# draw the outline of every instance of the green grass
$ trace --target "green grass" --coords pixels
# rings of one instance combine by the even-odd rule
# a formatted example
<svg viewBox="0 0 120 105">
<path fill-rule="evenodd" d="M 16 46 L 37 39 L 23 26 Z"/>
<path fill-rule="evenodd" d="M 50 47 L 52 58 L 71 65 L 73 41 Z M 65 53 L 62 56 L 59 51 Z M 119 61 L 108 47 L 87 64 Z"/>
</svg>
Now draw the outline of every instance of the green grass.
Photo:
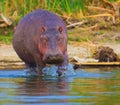
<svg viewBox="0 0 120 105">
<path fill-rule="evenodd" d="M 46 9 L 50 11 L 54 12 L 63 17 L 69 17 L 69 15 L 72 19 L 74 17 L 78 18 L 76 17 L 80 18 L 77 16 L 80 16 L 81 12 L 84 7 L 84 0 L 0 0 L 0 10 L 7 18 L 11 18 L 13 22 L 13 26 L 11 27 L 15 27 L 16 25 L 21 19 L 22 18 L 27 14 L 35 10 L 40 9 Z M 11 43 L 13 35 L 13 28 L 7 27 L 5 28 L 0 28 L 0 42 L 5 43 Z M 3 34 L 6 32 L 7 30 L 7 34 Z M 70 15 L 71 13 L 71 17 Z"/>
<path fill-rule="evenodd" d="M 118 43 L 120 43 L 120 39 L 115 41 Z"/>
<path fill-rule="evenodd" d="M 19 18 L 17 17 L 21 18 L 30 12 L 35 10 L 38 9 L 46 9 L 50 11 L 55 12 L 62 16 L 65 14 L 66 16 L 70 16 L 68 15 L 72 14 L 71 17 L 77 17 L 80 13 L 84 7 L 84 0 L 0 0 L 0 10 L 4 15 L 9 17 L 13 15 L 16 10 L 17 14 L 16 18 Z"/>
<path fill-rule="evenodd" d="M 2 42 L 4 44 L 11 44 L 12 43 L 12 39 L 13 35 L 11 32 L 9 35 L 0 35 L 0 42 Z"/>
<path fill-rule="evenodd" d="M 60 16 L 66 18 L 70 20 L 75 19 L 82 21 L 81 18 L 84 18 L 84 16 L 92 15 L 89 13 L 90 11 L 87 12 L 87 8 L 85 7 L 92 5 L 93 1 L 94 2 L 96 1 L 88 0 L 0 0 L 0 10 L 7 18 L 11 18 L 13 22 L 13 26 L 11 27 L 15 27 L 19 20 L 25 16 L 27 14 L 35 10 L 40 9 L 45 9 L 53 12 L 58 14 Z M 11 43 L 13 35 L 13 28 L 12 28 L 6 27 L 8 28 L 0 28 L 0 42 L 5 43 Z M 68 39 L 68 40 L 73 41 L 79 41 L 79 42 L 83 41 L 87 41 L 91 40 L 92 37 L 91 36 L 87 36 L 81 35 L 81 32 L 77 30 L 76 33 L 77 31 L 76 35 L 74 35 L 75 33 L 71 31 L 68 31 L 69 36 Z M 101 26 L 105 26 L 106 24 L 107 23 L 102 21 L 98 24 Z M 111 2 L 115 2 L 119 0 L 117 0 L 108 0 Z M 97 1 L 95 2 L 101 2 L 97 4 L 103 5 L 103 2 Z M 9 30 L 5 36 L 4 34 L 6 30 Z M 112 31 L 111 26 L 109 26 L 109 31 Z M 91 22 L 91 20 L 89 25 L 91 26 L 91 24 L 95 21 Z M 103 34 L 99 32 L 98 35 L 99 35 Z"/>
</svg>

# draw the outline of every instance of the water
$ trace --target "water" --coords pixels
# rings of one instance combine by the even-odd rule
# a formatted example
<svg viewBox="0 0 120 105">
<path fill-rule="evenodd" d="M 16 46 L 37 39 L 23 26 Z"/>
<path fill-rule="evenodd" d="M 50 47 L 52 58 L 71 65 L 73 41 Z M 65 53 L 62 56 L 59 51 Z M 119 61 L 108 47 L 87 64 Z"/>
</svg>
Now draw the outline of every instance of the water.
<svg viewBox="0 0 120 105">
<path fill-rule="evenodd" d="M 120 67 L 115 67 L 113 68 L 107 67 L 105 68 L 91 68 L 79 69 L 75 71 L 76 75 L 72 75 L 60 77 L 54 76 L 30 77 L 25 75 L 25 70 L 0 70 L 0 105 L 120 105 Z"/>
</svg>

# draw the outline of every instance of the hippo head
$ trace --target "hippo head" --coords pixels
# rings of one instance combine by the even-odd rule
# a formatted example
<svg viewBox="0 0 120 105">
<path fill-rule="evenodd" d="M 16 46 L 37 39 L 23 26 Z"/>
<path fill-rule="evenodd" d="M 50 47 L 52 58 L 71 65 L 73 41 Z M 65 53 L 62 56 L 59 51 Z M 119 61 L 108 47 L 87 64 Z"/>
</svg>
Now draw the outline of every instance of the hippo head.
<svg viewBox="0 0 120 105">
<path fill-rule="evenodd" d="M 62 64 L 60 63 L 64 62 L 64 55 L 67 50 L 67 36 L 66 32 L 63 28 L 62 26 L 59 26 L 50 28 L 45 27 L 41 27 L 40 30 L 40 37 L 38 45 L 39 52 L 41 53 L 43 58 L 42 59 L 44 63 L 49 64 Z"/>
</svg>

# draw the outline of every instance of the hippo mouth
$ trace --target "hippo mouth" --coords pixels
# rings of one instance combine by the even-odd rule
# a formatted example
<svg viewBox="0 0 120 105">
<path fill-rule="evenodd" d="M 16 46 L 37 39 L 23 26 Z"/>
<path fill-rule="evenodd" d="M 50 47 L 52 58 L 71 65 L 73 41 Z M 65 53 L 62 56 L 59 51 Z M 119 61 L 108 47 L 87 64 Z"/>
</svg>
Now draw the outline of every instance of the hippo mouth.
<svg viewBox="0 0 120 105">
<path fill-rule="evenodd" d="M 43 61 L 47 64 L 60 64 L 64 61 L 64 57 L 61 55 L 56 55 L 54 56 L 49 56 L 44 58 Z"/>
</svg>

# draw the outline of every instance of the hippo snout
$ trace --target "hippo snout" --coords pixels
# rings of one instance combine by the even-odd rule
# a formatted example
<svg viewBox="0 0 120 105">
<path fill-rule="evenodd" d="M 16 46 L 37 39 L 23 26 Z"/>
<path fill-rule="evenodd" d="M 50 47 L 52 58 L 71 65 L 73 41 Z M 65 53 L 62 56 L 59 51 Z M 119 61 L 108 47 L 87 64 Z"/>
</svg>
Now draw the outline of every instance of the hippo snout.
<svg viewBox="0 0 120 105">
<path fill-rule="evenodd" d="M 49 64 L 62 64 L 60 63 L 64 62 L 64 56 L 61 54 L 49 54 L 45 55 L 43 59 L 44 63 Z"/>
</svg>

